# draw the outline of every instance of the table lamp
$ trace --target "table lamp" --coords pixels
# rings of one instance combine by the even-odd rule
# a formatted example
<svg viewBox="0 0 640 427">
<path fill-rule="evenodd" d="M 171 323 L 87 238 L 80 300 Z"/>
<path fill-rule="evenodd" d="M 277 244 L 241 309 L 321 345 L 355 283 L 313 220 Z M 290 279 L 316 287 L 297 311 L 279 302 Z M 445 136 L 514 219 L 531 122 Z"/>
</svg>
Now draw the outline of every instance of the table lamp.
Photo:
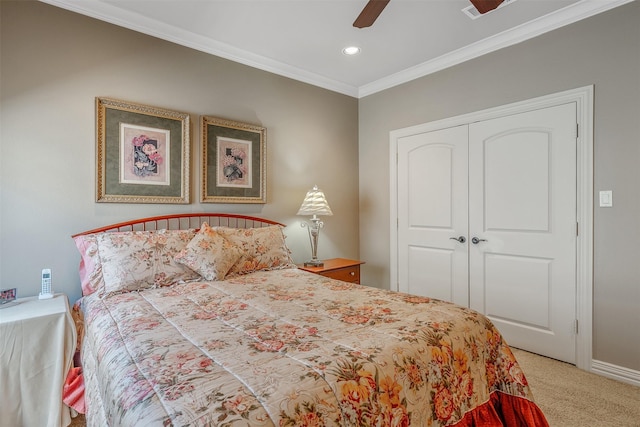
<svg viewBox="0 0 640 427">
<path fill-rule="evenodd" d="M 310 223 L 304 222 L 300 223 L 302 227 L 307 227 L 308 229 L 312 252 L 312 259 L 304 263 L 304 266 L 320 267 L 324 265 L 323 261 L 318 260 L 317 255 L 318 239 L 320 230 L 325 225 L 316 215 L 324 215 L 329 216 L 333 215 L 330 207 L 323 192 L 317 188 L 316 184 L 312 189 L 308 191 L 297 214 L 298 215 L 312 215 Z"/>
</svg>

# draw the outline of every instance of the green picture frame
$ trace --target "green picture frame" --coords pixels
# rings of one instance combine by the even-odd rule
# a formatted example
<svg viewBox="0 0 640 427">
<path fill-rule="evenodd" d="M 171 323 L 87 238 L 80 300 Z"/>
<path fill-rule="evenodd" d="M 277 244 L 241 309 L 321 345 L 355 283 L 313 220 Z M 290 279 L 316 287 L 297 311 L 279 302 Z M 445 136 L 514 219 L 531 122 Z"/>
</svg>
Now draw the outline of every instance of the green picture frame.
<svg viewBox="0 0 640 427">
<path fill-rule="evenodd" d="M 96 201 L 118 203 L 157 203 L 186 204 L 190 203 L 190 166 L 191 162 L 190 145 L 190 114 L 110 98 L 96 97 Z"/>
<path fill-rule="evenodd" d="M 267 202 L 266 187 L 266 127 L 209 116 L 202 116 L 201 120 L 202 140 L 202 189 L 200 201 L 204 203 L 242 203 L 263 204 Z"/>
</svg>

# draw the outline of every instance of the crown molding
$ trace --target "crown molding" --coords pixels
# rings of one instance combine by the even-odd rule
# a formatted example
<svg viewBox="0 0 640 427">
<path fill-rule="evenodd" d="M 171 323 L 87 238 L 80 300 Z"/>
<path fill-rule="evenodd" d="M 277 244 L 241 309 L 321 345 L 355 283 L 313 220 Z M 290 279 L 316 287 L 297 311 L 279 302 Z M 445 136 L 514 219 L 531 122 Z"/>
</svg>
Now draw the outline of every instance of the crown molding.
<svg viewBox="0 0 640 427">
<path fill-rule="evenodd" d="M 162 22 L 151 19 L 139 14 L 127 11 L 102 1 L 70 0 L 39 0 L 45 3 L 75 12 L 161 39 L 220 57 L 255 68 L 356 98 L 361 98 L 416 79 L 535 37 L 545 33 L 625 4 L 635 0 L 583 0 L 552 13 L 498 34 L 484 39 L 447 54 L 358 87 L 350 85 L 229 45 Z"/>
<path fill-rule="evenodd" d="M 71 0 L 39 0 L 39 1 L 106 22 L 157 38 L 210 54 L 258 69 L 353 97 L 358 97 L 358 88 L 305 70 L 300 68 L 271 59 L 194 33 L 114 6 L 101 1 Z"/>
<path fill-rule="evenodd" d="M 368 84 L 359 87 L 358 98 L 364 97 L 442 70 L 478 57 L 527 40 L 625 4 L 636 0 L 583 0 L 562 9 L 490 37 L 483 39 L 472 44 L 434 59 L 396 73 Z"/>
</svg>

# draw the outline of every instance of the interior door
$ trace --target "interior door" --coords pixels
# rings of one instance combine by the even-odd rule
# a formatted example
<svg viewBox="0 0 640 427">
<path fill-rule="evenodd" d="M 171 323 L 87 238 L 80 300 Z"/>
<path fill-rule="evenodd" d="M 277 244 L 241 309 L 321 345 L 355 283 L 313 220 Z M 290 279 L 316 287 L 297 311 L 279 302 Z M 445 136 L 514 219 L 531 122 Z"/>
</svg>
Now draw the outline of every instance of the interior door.
<svg viewBox="0 0 640 427">
<path fill-rule="evenodd" d="M 576 274 L 576 104 L 570 103 L 562 105 L 471 124 L 469 128 L 470 163 L 469 210 L 470 234 L 469 255 L 470 307 L 487 315 L 502 333 L 510 345 L 575 364 Z"/>
<path fill-rule="evenodd" d="M 468 128 L 467 125 L 400 138 L 398 145 L 398 291 L 436 298 L 468 306 L 468 254 L 467 247 L 468 219 Z"/>
<path fill-rule="evenodd" d="M 468 306 L 488 316 L 496 325 L 510 345 L 575 364 L 576 320 L 576 103 L 562 105 L 399 138 L 397 144 L 398 290 L 445 300 Z"/>
</svg>

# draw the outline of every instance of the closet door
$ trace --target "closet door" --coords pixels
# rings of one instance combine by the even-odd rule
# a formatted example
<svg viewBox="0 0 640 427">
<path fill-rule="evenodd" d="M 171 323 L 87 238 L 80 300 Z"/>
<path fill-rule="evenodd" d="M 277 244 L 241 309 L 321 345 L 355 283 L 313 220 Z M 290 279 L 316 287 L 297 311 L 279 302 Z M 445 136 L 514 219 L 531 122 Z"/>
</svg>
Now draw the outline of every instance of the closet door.
<svg viewBox="0 0 640 427">
<path fill-rule="evenodd" d="M 469 211 L 470 229 L 469 240 L 470 307 L 488 316 L 496 325 L 510 345 L 575 364 L 576 271 L 576 104 L 572 103 L 475 123 L 469 125 Z"/>
<path fill-rule="evenodd" d="M 436 298 L 468 306 L 468 187 L 468 127 L 465 125 L 401 138 L 398 142 L 398 280 L 398 291 Z"/>
</svg>

